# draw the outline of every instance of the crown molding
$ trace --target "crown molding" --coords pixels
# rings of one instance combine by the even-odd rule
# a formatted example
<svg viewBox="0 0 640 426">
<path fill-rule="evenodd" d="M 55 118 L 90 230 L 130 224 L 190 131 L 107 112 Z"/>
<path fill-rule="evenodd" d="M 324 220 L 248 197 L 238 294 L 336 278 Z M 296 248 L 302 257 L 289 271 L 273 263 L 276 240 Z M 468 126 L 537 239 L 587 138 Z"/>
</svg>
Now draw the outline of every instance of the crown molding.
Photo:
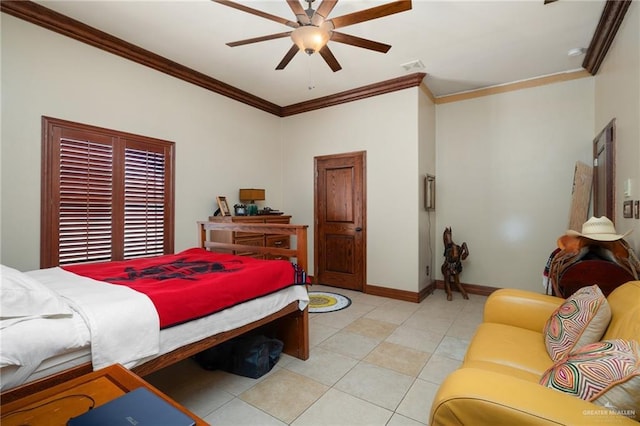
<svg viewBox="0 0 640 426">
<path fill-rule="evenodd" d="M 433 93 L 431 91 L 427 85 L 423 82 L 420 85 L 420 90 L 430 99 L 432 103 L 436 104 L 437 103 L 437 99 Z"/>
<path fill-rule="evenodd" d="M 607 0 L 598 24 L 586 53 L 582 66 L 592 75 L 596 75 L 614 39 L 632 0 Z"/>
<path fill-rule="evenodd" d="M 418 86 L 437 104 L 457 100 L 457 96 L 467 99 L 468 95 L 454 95 L 436 98 L 423 83 L 426 73 L 417 73 L 389 80 L 283 107 L 256 96 L 130 43 L 28 0 L 1 0 L 0 11 L 55 32 L 148 67 L 216 93 L 280 117 L 284 117 L 354 101 L 412 87 Z M 632 0 L 607 0 L 598 25 L 588 48 L 582 65 L 592 75 L 596 74 L 607 53 Z M 487 89 L 490 94 L 496 89 Z M 473 97 L 481 94 L 477 92 Z"/>
<path fill-rule="evenodd" d="M 1 0 L 0 5 L 0 11 L 55 32 L 148 67 L 251 106 L 276 115 L 280 115 L 281 107 L 275 104 L 239 89 L 137 46 L 64 15 L 30 1 L 9 1 Z"/>
<path fill-rule="evenodd" d="M 331 95 L 283 107 L 282 112 L 283 117 L 328 107 L 359 100 L 412 87 L 419 86 L 427 73 L 414 73 L 409 75 L 380 82 L 341 92 Z"/>
<path fill-rule="evenodd" d="M 434 98 L 434 104 L 442 104 L 456 102 L 481 97 L 525 89 L 577 79 L 593 76 L 585 70 L 577 70 L 579 71 L 565 72 L 521 81 L 502 85 L 494 86 Z"/>
<path fill-rule="evenodd" d="M 415 81 L 418 77 L 414 75 L 385 81 L 325 97 L 289 106 L 283 107 L 256 96 L 137 46 L 76 20 L 28 0 L 1 0 L 0 11 L 52 31 L 148 67 L 211 91 L 280 117 L 291 115 L 391 92 L 415 85 Z"/>
</svg>

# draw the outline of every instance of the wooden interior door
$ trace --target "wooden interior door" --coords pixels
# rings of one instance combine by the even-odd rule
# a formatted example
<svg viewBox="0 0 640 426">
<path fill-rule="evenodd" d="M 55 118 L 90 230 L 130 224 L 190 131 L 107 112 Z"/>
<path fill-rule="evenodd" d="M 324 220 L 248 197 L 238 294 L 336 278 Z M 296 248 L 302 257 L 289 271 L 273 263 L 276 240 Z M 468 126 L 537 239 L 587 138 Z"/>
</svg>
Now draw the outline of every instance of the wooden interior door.
<svg viewBox="0 0 640 426">
<path fill-rule="evenodd" d="M 614 199 L 615 165 L 615 118 L 594 138 L 593 153 L 594 160 L 593 183 L 593 216 L 597 217 L 604 216 L 608 217 L 611 221 L 615 222 L 615 203 Z"/>
<path fill-rule="evenodd" d="M 360 291 L 364 291 L 366 276 L 366 225 L 365 168 L 366 152 L 356 152 L 352 153 L 315 157 L 315 242 L 314 259 L 315 269 L 314 273 L 317 283 Z"/>
</svg>

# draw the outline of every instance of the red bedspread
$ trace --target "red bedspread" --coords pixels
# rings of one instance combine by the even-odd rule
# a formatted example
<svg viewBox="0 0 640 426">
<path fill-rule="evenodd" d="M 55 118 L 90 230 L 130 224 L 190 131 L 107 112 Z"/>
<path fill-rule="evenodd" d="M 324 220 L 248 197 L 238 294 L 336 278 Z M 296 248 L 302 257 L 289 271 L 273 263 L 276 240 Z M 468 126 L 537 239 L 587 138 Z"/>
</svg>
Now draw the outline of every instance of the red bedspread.
<svg viewBox="0 0 640 426">
<path fill-rule="evenodd" d="M 68 266 L 62 267 L 67 271 L 97 280 L 127 286 L 148 296 L 154 304 L 159 316 L 161 329 L 208 315 L 230 307 L 274 292 L 289 286 L 306 282 L 305 272 L 287 260 L 262 260 L 244 256 L 216 253 L 199 248 L 193 248 L 177 254 L 148 258 Z"/>
</svg>

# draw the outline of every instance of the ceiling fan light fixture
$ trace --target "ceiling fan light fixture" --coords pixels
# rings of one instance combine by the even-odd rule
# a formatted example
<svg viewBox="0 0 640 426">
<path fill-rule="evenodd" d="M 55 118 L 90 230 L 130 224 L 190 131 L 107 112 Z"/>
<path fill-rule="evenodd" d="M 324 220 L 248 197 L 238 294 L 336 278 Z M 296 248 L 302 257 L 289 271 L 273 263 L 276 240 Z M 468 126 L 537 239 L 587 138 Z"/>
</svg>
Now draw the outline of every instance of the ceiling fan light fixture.
<svg viewBox="0 0 640 426">
<path fill-rule="evenodd" d="M 312 25 L 305 25 L 299 27 L 292 31 L 291 38 L 298 47 L 301 50 L 310 55 L 318 51 L 324 47 L 329 40 L 330 36 L 329 31 L 324 28 Z"/>
<path fill-rule="evenodd" d="M 304 0 L 308 5 L 308 9 L 304 9 L 300 0 L 286 0 L 287 4 L 295 16 L 295 21 L 268 13 L 239 3 L 233 0 L 213 0 L 214 2 L 291 27 L 289 31 L 241 40 L 226 44 L 231 47 L 283 38 L 288 36 L 292 39 L 293 43 L 275 69 L 280 70 L 284 69 L 301 49 L 310 56 L 317 51 L 333 72 L 343 69 L 327 44 L 330 40 L 340 43 L 383 53 L 387 53 L 391 46 L 371 40 L 335 31 L 336 29 L 384 17 L 412 9 L 412 0 L 396 0 L 366 9 L 333 18 L 328 18 L 339 0 L 320 0 L 317 9 L 312 9 L 312 3 L 316 0 Z"/>
</svg>

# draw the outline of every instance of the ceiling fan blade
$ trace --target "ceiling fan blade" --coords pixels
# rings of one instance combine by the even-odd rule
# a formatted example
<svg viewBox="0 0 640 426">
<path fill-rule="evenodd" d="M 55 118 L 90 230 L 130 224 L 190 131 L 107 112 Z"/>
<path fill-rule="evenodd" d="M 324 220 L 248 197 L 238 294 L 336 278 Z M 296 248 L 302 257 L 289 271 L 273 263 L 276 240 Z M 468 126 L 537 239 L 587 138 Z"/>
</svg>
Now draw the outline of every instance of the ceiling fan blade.
<svg viewBox="0 0 640 426">
<path fill-rule="evenodd" d="M 337 0 L 323 0 L 320 4 L 312 17 L 311 22 L 313 25 L 320 26 L 326 19 L 333 9 L 337 3 Z"/>
<path fill-rule="evenodd" d="M 302 6 L 299 0 L 286 0 L 289 6 L 297 18 L 299 23 L 303 25 L 307 25 L 311 22 L 309 17 Z"/>
<path fill-rule="evenodd" d="M 228 43 L 226 43 L 228 46 L 233 47 L 259 42 L 282 38 L 290 36 L 291 30 L 287 32 L 277 33 L 269 35 L 246 39 Z"/>
<path fill-rule="evenodd" d="M 546 5 L 547 4 L 552 3 L 558 0 L 544 0 L 544 4 Z"/>
<path fill-rule="evenodd" d="M 334 72 L 341 70 L 342 68 L 333 54 L 330 50 L 326 44 L 322 49 L 319 50 L 319 52 L 322 57 L 332 70 Z"/>
<path fill-rule="evenodd" d="M 332 32 L 331 41 L 339 42 L 342 43 L 383 53 L 387 53 L 391 46 L 392 45 L 385 44 L 351 35 L 337 32 Z"/>
<path fill-rule="evenodd" d="M 240 4 L 233 1 L 225 0 L 211 0 L 213 1 L 226 6 L 261 17 L 267 19 L 278 22 L 293 28 L 297 28 L 299 24 L 290 20 L 283 18 L 255 9 Z"/>
<path fill-rule="evenodd" d="M 411 0 L 401 0 L 368 9 L 337 17 L 329 20 L 326 22 L 332 22 L 334 29 L 347 26 L 366 21 L 371 20 L 409 10 L 412 8 Z"/>
<path fill-rule="evenodd" d="M 297 53 L 298 53 L 299 49 L 297 45 L 293 44 L 289 51 L 286 53 L 284 57 L 278 65 L 277 64 L 276 70 L 280 70 L 284 69 Z"/>
</svg>

